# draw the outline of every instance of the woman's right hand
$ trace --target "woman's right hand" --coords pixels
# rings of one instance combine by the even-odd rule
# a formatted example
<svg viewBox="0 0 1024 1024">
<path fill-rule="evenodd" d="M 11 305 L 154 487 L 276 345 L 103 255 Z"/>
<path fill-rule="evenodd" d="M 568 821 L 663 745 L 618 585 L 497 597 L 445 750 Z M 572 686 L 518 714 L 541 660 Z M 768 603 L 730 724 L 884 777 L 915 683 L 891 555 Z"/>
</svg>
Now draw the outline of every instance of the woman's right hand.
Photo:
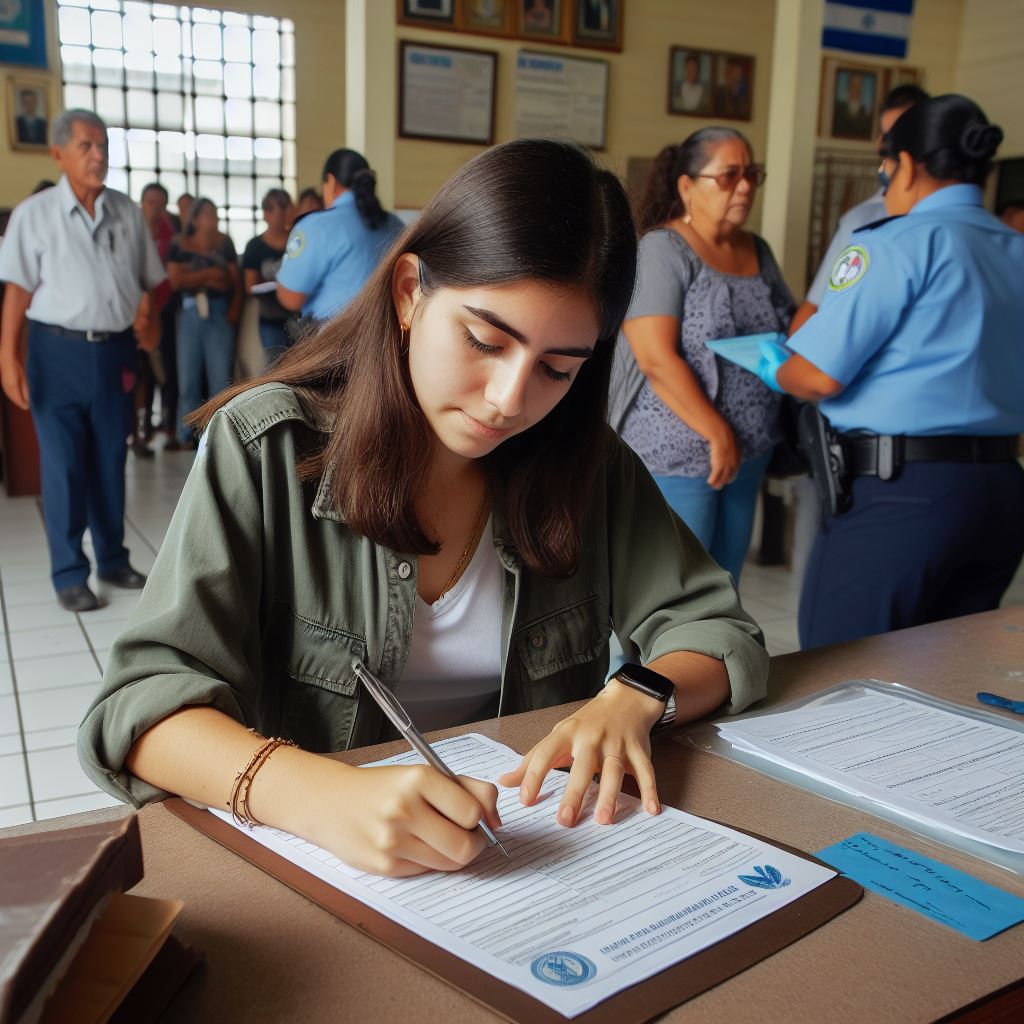
<svg viewBox="0 0 1024 1024">
<path fill-rule="evenodd" d="M 221 291 L 226 291 L 230 289 L 231 285 L 231 280 L 228 272 L 225 268 L 213 266 L 208 268 L 205 272 L 205 286 L 214 290 Z"/>
<path fill-rule="evenodd" d="M 496 806 L 497 787 L 473 778 L 461 777 L 462 786 L 427 765 L 357 768 L 328 761 L 311 789 L 313 821 L 303 834 L 353 867 L 378 875 L 404 877 L 432 870 L 456 871 L 471 863 L 485 848 L 488 842 L 476 827 L 483 818 L 495 829 L 501 825 Z"/>
<path fill-rule="evenodd" d="M 736 478 L 740 465 L 740 455 L 734 432 L 723 419 L 718 429 L 709 438 L 711 470 L 707 479 L 707 484 L 718 491 Z"/>
</svg>

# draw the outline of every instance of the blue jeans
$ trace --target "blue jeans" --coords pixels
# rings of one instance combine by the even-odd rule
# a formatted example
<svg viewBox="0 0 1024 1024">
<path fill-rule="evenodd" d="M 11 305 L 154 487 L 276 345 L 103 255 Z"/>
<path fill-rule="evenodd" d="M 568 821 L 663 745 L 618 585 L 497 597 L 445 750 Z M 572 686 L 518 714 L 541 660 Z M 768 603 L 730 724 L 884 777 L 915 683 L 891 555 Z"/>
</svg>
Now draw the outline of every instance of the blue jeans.
<svg viewBox="0 0 1024 1024">
<path fill-rule="evenodd" d="M 185 295 L 178 321 L 177 344 L 177 358 L 179 393 L 178 406 L 178 439 L 185 444 L 193 439 L 192 429 L 185 424 L 185 419 L 209 398 L 226 388 L 232 382 L 235 353 L 235 329 L 227 320 L 228 302 L 223 298 L 209 298 L 209 317 L 205 319 L 200 317 L 193 297 Z"/>
<path fill-rule="evenodd" d="M 126 436 L 132 431 L 132 398 L 135 381 L 135 338 L 130 330 L 100 343 L 68 338 L 30 319 L 27 370 L 31 410 L 39 442 L 44 521 L 51 559 L 51 577 L 56 591 L 86 582 L 91 569 L 82 547 L 83 532 L 89 527 L 99 573 L 106 574 L 128 566 L 128 551 L 124 544 Z"/>
<path fill-rule="evenodd" d="M 281 356 L 288 346 L 284 323 L 260 320 L 258 325 L 260 338 L 265 358 L 265 369 L 269 369 Z"/>
<path fill-rule="evenodd" d="M 711 488 L 703 477 L 659 476 L 654 478 L 670 506 L 691 530 L 719 565 L 731 573 L 737 583 L 749 547 L 758 494 L 771 453 L 741 463 L 736 480 L 719 490 Z"/>
</svg>

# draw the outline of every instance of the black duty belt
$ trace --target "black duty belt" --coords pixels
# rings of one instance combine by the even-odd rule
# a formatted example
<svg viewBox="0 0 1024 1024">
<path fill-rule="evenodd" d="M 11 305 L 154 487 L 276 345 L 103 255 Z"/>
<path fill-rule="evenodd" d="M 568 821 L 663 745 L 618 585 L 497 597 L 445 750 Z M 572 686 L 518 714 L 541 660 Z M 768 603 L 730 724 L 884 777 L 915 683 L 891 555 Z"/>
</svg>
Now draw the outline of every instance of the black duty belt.
<svg viewBox="0 0 1024 1024">
<path fill-rule="evenodd" d="M 132 327 L 117 331 L 72 330 L 61 326 L 37 322 L 39 327 L 49 332 L 73 340 L 96 342 L 122 338 L 132 333 Z"/>
<path fill-rule="evenodd" d="M 843 433 L 839 436 L 847 462 L 847 473 L 856 476 L 877 476 L 884 480 L 893 478 L 904 463 L 927 461 L 974 463 L 996 463 L 1016 460 L 1018 452 L 1018 435 L 1002 436 L 947 435 L 935 436 L 914 436 Z"/>
</svg>

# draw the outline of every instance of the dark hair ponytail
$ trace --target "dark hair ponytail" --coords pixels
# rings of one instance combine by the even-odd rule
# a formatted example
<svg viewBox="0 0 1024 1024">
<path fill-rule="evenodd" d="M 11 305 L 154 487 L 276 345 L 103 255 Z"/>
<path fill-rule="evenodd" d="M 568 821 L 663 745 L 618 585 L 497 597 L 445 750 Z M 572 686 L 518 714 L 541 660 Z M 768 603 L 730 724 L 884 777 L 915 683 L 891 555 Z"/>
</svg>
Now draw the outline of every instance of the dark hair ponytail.
<svg viewBox="0 0 1024 1024">
<path fill-rule="evenodd" d="M 386 220 L 388 215 L 381 205 L 376 194 L 376 177 L 363 156 L 352 149 L 338 149 L 331 153 L 324 165 L 322 177 L 325 181 L 329 173 L 345 188 L 353 192 L 356 208 L 361 218 L 368 228 L 373 230 L 381 226 Z"/>
<path fill-rule="evenodd" d="M 956 94 L 947 94 L 918 103 L 903 114 L 883 139 L 882 152 L 887 157 L 897 159 L 900 152 L 905 152 L 934 179 L 982 185 L 990 172 L 993 158 L 1004 136 L 1001 127 L 990 123 L 978 105 L 966 97 Z"/>
<path fill-rule="evenodd" d="M 636 214 L 636 225 L 638 233 L 642 234 L 679 216 L 685 211 L 678 190 L 678 178 L 684 175 L 695 178 L 710 162 L 714 146 L 724 141 L 741 141 L 752 154 L 752 148 L 747 138 L 736 129 L 724 126 L 709 126 L 693 133 L 678 145 L 671 144 L 661 149 L 650 170 Z"/>
</svg>

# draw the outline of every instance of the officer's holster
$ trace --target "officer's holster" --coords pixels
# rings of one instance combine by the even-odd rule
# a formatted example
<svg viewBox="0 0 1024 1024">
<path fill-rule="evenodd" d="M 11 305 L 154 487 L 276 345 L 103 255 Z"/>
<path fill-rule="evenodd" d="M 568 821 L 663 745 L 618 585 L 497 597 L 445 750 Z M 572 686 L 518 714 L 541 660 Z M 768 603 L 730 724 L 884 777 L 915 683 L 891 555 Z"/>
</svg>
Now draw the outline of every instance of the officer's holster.
<svg viewBox="0 0 1024 1024">
<path fill-rule="evenodd" d="M 801 408 L 798 421 L 798 433 L 800 445 L 807 457 L 818 497 L 823 520 L 840 515 L 849 509 L 851 500 L 849 468 L 841 440 L 814 403 L 807 403 Z"/>
</svg>

